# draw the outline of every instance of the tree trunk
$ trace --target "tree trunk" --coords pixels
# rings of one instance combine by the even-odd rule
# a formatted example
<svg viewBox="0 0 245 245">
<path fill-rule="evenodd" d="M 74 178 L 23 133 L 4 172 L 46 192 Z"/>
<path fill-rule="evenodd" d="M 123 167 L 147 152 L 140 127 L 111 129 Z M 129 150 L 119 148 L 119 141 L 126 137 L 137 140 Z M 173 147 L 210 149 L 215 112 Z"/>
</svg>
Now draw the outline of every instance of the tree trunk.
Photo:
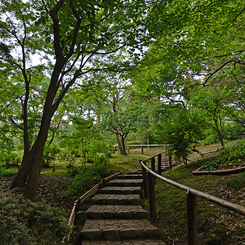
<svg viewBox="0 0 245 245">
<path fill-rule="evenodd" d="M 18 186 L 24 186 L 28 176 L 27 187 L 24 194 L 24 197 L 33 200 L 36 195 L 38 185 L 38 181 L 42 164 L 43 158 L 43 151 L 46 140 L 47 140 L 48 132 L 52 116 L 57 109 L 60 103 L 53 104 L 54 99 L 57 91 L 56 83 L 61 70 L 63 66 L 62 64 L 56 63 L 51 79 L 50 85 L 48 90 L 44 108 L 43 113 L 42 120 L 39 132 L 37 137 L 29 153 L 23 163 L 20 167 L 18 171 L 13 180 L 10 188 L 14 188 Z"/>
<path fill-rule="evenodd" d="M 116 136 L 118 144 L 119 150 L 121 155 L 125 155 L 125 156 L 127 155 L 126 150 L 124 139 L 122 135 L 118 134 L 116 134 Z"/>
<path fill-rule="evenodd" d="M 36 197 L 36 195 L 38 187 L 38 182 L 42 165 L 43 157 L 43 152 L 45 143 L 47 138 L 46 136 L 47 135 L 48 131 L 47 131 L 46 135 L 41 135 L 38 138 L 38 139 L 34 152 L 32 159 L 31 167 L 26 189 L 24 195 L 25 198 L 32 200 Z"/>
<path fill-rule="evenodd" d="M 223 137 L 222 136 L 219 128 L 217 119 L 214 119 L 216 130 L 218 134 L 218 136 L 220 140 L 222 147 L 224 146 Z"/>
</svg>

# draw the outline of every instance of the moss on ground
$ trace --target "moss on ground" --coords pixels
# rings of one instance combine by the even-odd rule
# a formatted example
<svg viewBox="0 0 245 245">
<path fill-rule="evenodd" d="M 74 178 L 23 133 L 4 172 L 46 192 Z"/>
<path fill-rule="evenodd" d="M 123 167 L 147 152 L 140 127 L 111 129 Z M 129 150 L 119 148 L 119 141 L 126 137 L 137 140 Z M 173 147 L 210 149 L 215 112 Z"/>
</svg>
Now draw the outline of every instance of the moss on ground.
<svg viewBox="0 0 245 245">
<path fill-rule="evenodd" d="M 245 235 L 244 216 L 235 213 L 198 197 L 197 201 L 198 209 L 198 244 L 220 244 L 224 245 L 233 244 L 237 244 L 237 241 L 245 241 Z M 175 187 L 160 180 L 156 180 L 156 198 L 157 218 L 153 223 L 163 231 L 163 239 L 168 245 L 181 244 L 186 244 L 187 240 L 186 227 L 186 192 Z M 244 186 L 239 189 L 226 186 L 225 182 L 242 174 L 222 176 L 207 175 L 203 176 L 197 175 L 192 175 L 192 171 L 201 166 L 200 161 L 199 161 L 189 163 L 186 169 L 182 164 L 162 174 L 165 177 L 182 184 L 201 191 L 221 198 L 231 202 L 245 206 L 244 194 L 245 188 Z M 148 209 L 148 201 L 145 199 L 145 205 Z"/>
</svg>

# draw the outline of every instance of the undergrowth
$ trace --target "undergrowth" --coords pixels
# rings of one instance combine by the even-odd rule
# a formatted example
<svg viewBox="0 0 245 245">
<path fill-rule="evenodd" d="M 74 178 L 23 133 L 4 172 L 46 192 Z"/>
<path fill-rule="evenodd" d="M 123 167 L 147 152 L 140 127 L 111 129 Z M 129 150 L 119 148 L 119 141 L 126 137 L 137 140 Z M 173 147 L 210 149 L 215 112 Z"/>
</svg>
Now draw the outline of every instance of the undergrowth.
<svg viewBox="0 0 245 245">
<path fill-rule="evenodd" d="M 0 204 L 0 244 L 6 244 L 10 245 L 21 244 L 25 245 L 46 244 L 56 244 L 57 240 L 61 242 L 62 239 L 68 232 L 67 220 L 64 217 L 64 212 L 57 208 L 52 207 L 47 204 L 36 202 L 32 202 L 23 198 L 22 196 L 18 195 L 13 195 L 9 193 L 1 195 Z"/>
<path fill-rule="evenodd" d="M 65 196 L 78 196 L 82 194 L 92 187 L 94 185 L 98 183 L 102 179 L 110 175 L 111 171 L 109 170 L 108 165 L 102 164 L 98 164 L 100 165 L 80 166 L 72 166 L 72 167 L 68 169 L 69 177 L 73 177 L 68 180 L 66 185 L 67 185 L 65 193 L 64 192 Z"/>
<path fill-rule="evenodd" d="M 240 188 L 245 187 L 245 173 L 243 173 L 239 175 L 231 178 L 225 182 L 225 183 L 228 189 L 229 188 L 238 188 L 236 189 Z"/>
<path fill-rule="evenodd" d="M 206 161 L 203 162 L 203 167 L 208 170 L 213 170 L 218 168 L 221 167 L 227 168 L 232 167 L 238 165 L 244 165 L 245 157 L 245 139 L 240 139 L 242 140 L 238 140 L 233 144 L 228 146 L 224 146 L 222 149 L 220 149 L 218 157 L 211 161 L 210 160 Z"/>
</svg>

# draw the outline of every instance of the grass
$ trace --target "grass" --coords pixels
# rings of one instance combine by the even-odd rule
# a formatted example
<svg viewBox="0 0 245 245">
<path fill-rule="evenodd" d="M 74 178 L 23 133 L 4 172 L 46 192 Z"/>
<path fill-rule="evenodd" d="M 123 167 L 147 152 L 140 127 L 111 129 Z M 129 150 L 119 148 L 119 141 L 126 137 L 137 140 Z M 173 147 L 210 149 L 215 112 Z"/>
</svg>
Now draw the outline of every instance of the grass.
<svg viewBox="0 0 245 245">
<path fill-rule="evenodd" d="M 132 171 L 134 171 L 141 168 L 140 163 L 139 165 L 139 160 L 148 158 L 148 156 L 144 155 L 132 155 L 130 154 L 125 156 L 118 154 L 112 154 L 112 158 L 109 158 L 110 169 L 114 172 L 122 171 L 124 173 Z M 58 175 L 67 173 L 67 171 L 66 164 L 58 159 L 56 159 L 55 162 L 50 165 L 50 168 L 43 168 L 41 172 L 42 175 L 46 175 L 50 174 L 53 175 Z M 79 160 L 79 158 L 77 158 L 75 164 L 73 165 L 78 166 L 82 166 L 82 164 Z M 86 166 L 91 165 L 91 163 L 86 163 Z"/>
<path fill-rule="evenodd" d="M 245 226 L 244 217 L 198 197 L 198 244 L 238 244 L 237 241 L 245 241 Z M 163 239 L 166 244 L 186 244 L 186 192 L 160 180 L 156 180 L 156 198 L 157 218 L 153 223 L 163 231 Z M 228 188 L 226 183 L 233 183 L 232 179 L 238 179 L 239 184 L 244 180 L 244 174 L 231 175 L 225 176 L 215 176 L 211 175 L 205 176 L 198 176 L 192 175 L 192 171 L 198 168 L 203 157 L 202 157 L 196 153 L 190 156 L 190 160 L 186 169 L 183 165 L 176 166 L 171 170 L 163 173 L 162 175 L 167 178 L 187 186 L 237 204 L 245 206 L 244 196 L 245 184 L 239 185 L 239 188 L 234 185 Z M 203 152 L 213 150 L 221 146 L 217 144 L 209 146 L 200 146 L 198 151 Z M 149 208 L 148 200 L 145 200 L 145 207 Z M 210 155 L 214 156 L 215 154 L 208 154 L 208 158 Z"/>
<path fill-rule="evenodd" d="M 115 172 L 120 171 L 124 173 L 132 171 L 134 171 L 141 168 L 141 166 L 139 162 L 139 160 L 148 158 L 148 156 L 142 155 L 128 155 L 124 156 L 117 154 L 112 154 L 112 158 L 109 159 L 110 163 L 110 167 L 114 173 Z"/>
</svg>

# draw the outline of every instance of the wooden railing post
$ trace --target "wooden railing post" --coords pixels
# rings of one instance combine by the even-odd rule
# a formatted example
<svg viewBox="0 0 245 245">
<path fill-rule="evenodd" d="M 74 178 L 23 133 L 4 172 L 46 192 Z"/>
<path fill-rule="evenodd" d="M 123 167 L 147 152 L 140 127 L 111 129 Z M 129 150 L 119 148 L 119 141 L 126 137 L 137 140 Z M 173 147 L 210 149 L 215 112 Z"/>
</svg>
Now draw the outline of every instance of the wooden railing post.
<svg viewBox="0 0 245 245">
<path fill-rule="evenodd" d="M 148 186 L 148 182 L 146 170 L 142 165 L 142 171 L 143 181 L 144 195 L 145 198 L 148 198 L 148 194 L 149 190 Z"/>
<path fill-rule="evenodd" d="M 187 244 L 190 245 L 195 245 L 199 244 L 197 242 L 197 196 L 192 194 L 188 189 L 187 191 L 187 230 Z"/>
<path fill-rule="evenodd" d="M 154 220 L 156 219 L 156 209 L 155 192 L 155 179 L 153 175 L 149 172 L 148 171 L 149 189 L 149 198 L 150 214 L 150 218 Z"/>
<path fill-rule="evenodd" d="M 172 168 L 172 155 L 170 153 L 169 158 L 169 170 L 173 169 Z"/>
<path fill-rule="evenodd" d="M 151 169 L 154 173 L 155 171 L 155 158 L 151 158 Z"/>
<path fill-rule="evenodd" d="M 161 154 L 159 154 L 158 157 L 158 174 L 161 175 Z"/>
<path fill-rule="evenodd" d="M 153 172 L 157 172 L 155 170 L 155 158 L 152 158 L 151 161 L 151 169 Z M 154 185 L 156 181 L 155 180 L 156 179 L 155 176 L 152 176 L 152 178 L 154 179 Z"/>
</svg>

